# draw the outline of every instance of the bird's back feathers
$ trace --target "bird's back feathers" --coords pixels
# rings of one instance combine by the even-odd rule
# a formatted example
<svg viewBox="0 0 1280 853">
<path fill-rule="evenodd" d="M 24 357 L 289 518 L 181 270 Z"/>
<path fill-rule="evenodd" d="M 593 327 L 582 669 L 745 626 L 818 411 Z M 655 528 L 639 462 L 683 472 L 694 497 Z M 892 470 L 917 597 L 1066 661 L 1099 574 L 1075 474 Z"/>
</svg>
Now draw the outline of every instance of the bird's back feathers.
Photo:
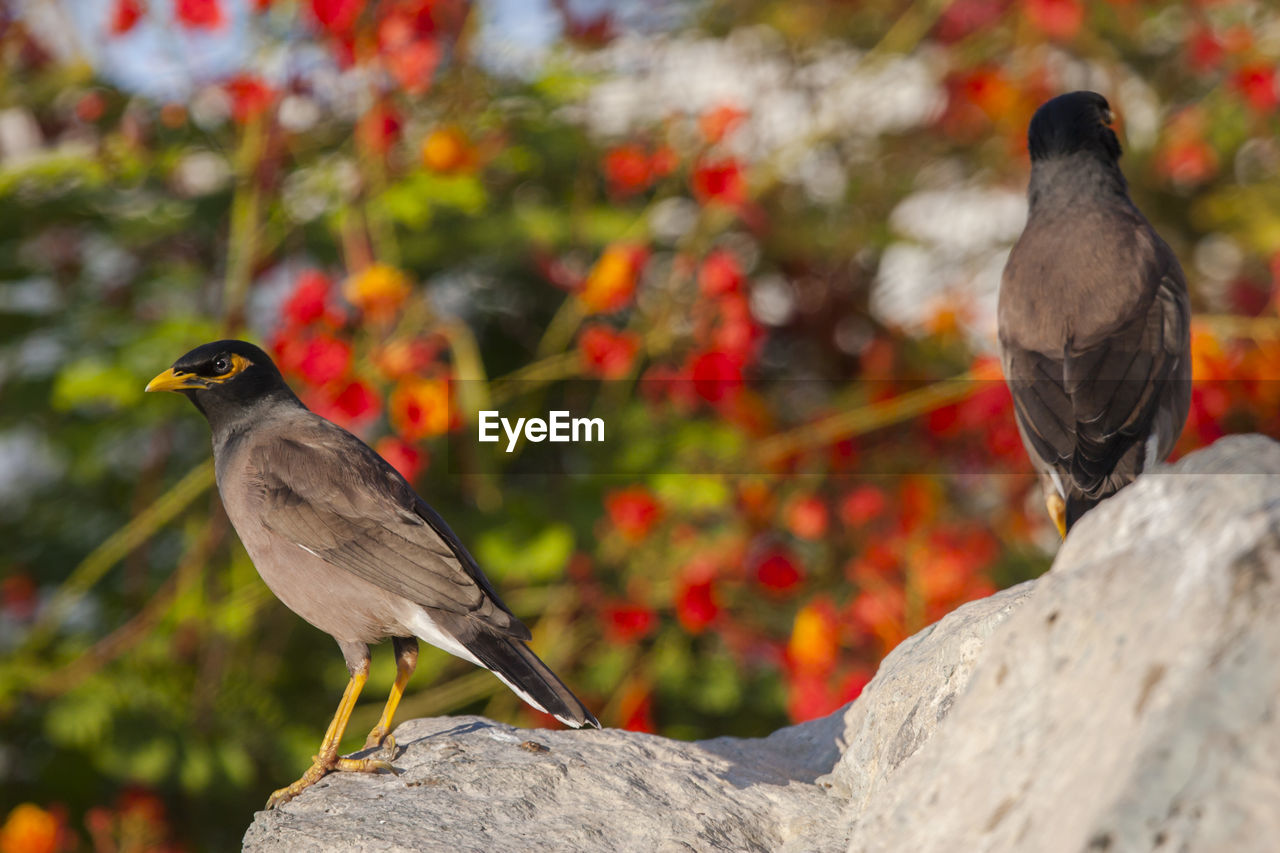
<svg viewBox="0 0 1280 853">
<path fill-rule="evenodd" d="M 1125 181 L 1107 145 L 1071 149 L 1066 145 L 1033 161 L 1028 221 L 1006 264 L 999 297 L 998 320 L 1003 368 L 1014 399 L 1016 422 L 1033 462 L 1065 500 L 1068 527 L 1085 511 L 1135 478 L 1153 455 L 1165 459 L 1179 435 L 1190 403 L 1189 304 L 1185 279 L 1174 254 L 1128 197 Z"/>
</svg>

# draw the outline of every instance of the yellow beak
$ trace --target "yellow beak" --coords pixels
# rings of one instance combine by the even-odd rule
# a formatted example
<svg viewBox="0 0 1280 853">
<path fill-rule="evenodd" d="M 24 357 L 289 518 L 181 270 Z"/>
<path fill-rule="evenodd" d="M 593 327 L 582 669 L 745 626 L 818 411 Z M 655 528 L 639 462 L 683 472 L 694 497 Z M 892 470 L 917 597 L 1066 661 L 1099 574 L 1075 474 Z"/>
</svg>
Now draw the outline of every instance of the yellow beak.
<svg viewBox="0 0 1280 853">
<path fill-rule="evenodd" d="M 145 388 L 145 392 L 164 391 L 197 390 L 210 387 L 207 379 L 171 368 L 158 375 L 149 382 Z"/>
</svg>

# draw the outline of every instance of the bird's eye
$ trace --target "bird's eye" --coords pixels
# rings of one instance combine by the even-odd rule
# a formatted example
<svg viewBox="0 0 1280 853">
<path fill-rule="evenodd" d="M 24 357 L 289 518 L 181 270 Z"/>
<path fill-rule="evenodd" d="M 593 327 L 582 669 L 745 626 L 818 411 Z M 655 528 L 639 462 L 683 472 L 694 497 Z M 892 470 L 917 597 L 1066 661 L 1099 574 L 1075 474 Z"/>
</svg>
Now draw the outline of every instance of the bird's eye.
<svg viewBox="0 0 1280 853">
<path fill-rule="evenodd" d="M 219 355 L 212 361 L 212 366 L 216 374 L 220 375 L 225 374 L 231 370 L 232 364 L 231 359 L 226 355 Z"/>
</svg>

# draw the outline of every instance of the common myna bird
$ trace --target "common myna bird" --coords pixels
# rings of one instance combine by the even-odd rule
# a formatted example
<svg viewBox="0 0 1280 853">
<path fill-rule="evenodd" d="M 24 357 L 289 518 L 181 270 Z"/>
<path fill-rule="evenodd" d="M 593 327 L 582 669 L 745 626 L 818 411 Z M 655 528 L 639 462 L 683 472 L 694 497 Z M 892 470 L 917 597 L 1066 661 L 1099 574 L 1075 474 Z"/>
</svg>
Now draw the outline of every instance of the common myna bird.
<svg viewBox="0 0 1280 853">
<path fill-rule="evenodd" d="M 1191 395 L 1190 310 L 1186 281 L 1175 255 L 1131 200 L 1118 161 L 1121 151 L 1107 99 L 1093 92 L 1077 91 L 1050 99 L 1032 116 L 1028 136 L 1031 161 L 1028 220 L 1007 261 L 999 294 L 998 323 L 1004 374 L 1013 395 L 1017 425 L 1028 453 L 1039 474 L 1049 512 L 1062 536 L 1087 511 L 1135 479 L 1142 471 L 1167 458 L 1184 427 Z"/>
<path fill-rule="evenodd" d="M 526 702 L 572 727 L 600 724 L 585 706 L 526 645 L 531 633 L 507 607 L 455 533 L 392 466 L 354 435 L 307 409 L 293 393 L 266 352 L 246 342 L 227 339 L 194 348 L 148 384 L 146 391 L 175 391 L 186 395 L 211 425 L 217 484 L 226 512 L 263 580 L 284 605 L 339 642 L 351 678 L 311 767 L 296 782 L 271 794 L 268 809 L 288 801 L 332 770 L 370 772 L 391 767 L 385 760 L 339 758 L 338 745 L 369 672 L 369 644 L 393 638 L 398 673 L 380 719 L 367 738 L 365 749 L 388 742 L 393 715 L 417 662 L 418 638 L 491 671 Z"/>
</svg>

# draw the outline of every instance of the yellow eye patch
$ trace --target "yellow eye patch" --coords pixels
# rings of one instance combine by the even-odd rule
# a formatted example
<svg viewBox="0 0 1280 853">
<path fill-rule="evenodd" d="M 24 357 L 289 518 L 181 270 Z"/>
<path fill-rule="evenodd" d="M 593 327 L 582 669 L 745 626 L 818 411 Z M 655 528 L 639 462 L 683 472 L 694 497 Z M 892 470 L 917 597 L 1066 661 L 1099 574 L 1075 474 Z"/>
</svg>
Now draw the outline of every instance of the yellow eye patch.
<svg viewBox="0 0 1280 853">
<path fill-rule="evenodd" d="M 224 382 L 237 375 L 252 365 L 252 362 L 247 358 L 238 354 L 230 354 L 231 368 L 225 373 L 210 378 L 215 382 Z"/>
</svg>

